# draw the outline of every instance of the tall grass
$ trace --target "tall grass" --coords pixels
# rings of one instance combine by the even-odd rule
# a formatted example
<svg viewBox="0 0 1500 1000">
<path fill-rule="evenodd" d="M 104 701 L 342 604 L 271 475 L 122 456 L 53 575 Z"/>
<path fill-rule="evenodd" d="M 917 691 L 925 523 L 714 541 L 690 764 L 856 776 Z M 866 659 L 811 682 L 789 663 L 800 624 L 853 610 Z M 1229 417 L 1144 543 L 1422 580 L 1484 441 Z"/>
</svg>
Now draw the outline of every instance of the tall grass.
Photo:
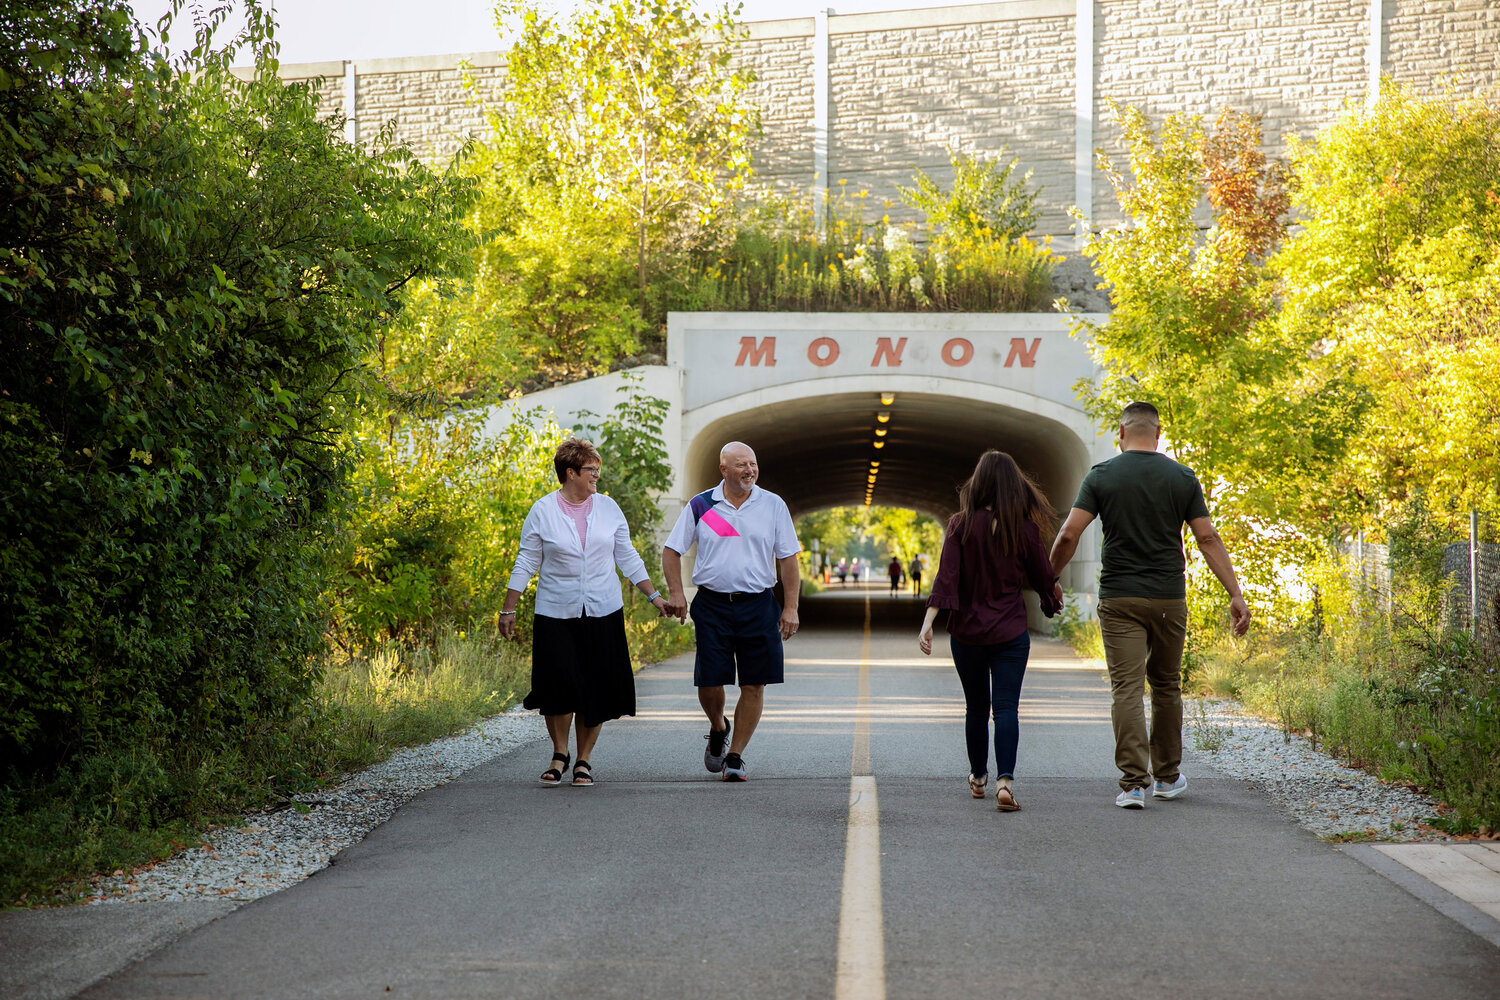
<svg viewBox="0 0 1500 1000">
<path fill-rule="evenodd" d="M 891 223 L 887 217 L 873 224 L 862 221 L 857 195 L 832 201 L 830 222 L 820 232 L 807 209 L 769 204 L 742 219 L 719 245 L 692 253 L 667 297 L 667 309 L 715 311 L 945 311 L 1012 312 L 1045 310 L 1052 300 L 1051 275 L 1058 259 L 1050 252 L 1050 238 L 1042 243 L 983 230 L 962 234 Z"/>
<path fill-rule="evenodd" d="M 1276 634 L 1242 650 L 1223 644 L 1208 648 L 1196 687 L 1203 693 L 1237 699 L 1254 713 L 1277 723 L 1289 739 L 1294 734 L 1308 738 L 1316 747 L 1385 779 L 1422 788 L 1446 807 L 1437 825 L 1453 833 L 1494 833 L 1500 830 L 1500 656 L 1477 645 L 1466 632 L 1452 632 L 1421 644 L 1389 633 L 1373 621 L 1357 644 L 1362 655 L 1352 655 L 1331 638 L 1292 632 Z"/>
</svg>

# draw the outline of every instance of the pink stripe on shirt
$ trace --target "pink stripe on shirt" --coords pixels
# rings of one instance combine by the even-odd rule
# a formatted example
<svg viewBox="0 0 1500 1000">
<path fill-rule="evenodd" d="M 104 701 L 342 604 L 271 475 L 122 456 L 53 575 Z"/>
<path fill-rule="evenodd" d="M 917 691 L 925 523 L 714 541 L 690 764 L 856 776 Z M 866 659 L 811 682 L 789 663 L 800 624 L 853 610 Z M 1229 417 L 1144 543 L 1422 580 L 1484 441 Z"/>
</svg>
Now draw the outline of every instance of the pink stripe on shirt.
<svg viewBox="0 0 1500 1000">
<path fill-rule="evenodd" d="M 572 520 L 576 527 L 579 537 L 581 550 L 586 550 L 587 528 L 587 518 L 592 509 L 594 497 L 592 494 L 581 503 L 575 505 L 565 499 L 560 490 L 557 494 L 558 505 L 561 511 Z"/>
</svg>

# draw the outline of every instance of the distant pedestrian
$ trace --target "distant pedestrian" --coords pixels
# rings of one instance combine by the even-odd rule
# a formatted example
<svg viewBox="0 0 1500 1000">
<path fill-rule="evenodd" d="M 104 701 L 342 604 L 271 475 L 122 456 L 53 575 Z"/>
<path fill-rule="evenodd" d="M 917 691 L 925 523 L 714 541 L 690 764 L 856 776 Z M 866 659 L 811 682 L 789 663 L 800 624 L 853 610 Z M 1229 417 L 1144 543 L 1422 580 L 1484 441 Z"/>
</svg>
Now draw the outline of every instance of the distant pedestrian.
<svg viewBox="0 0 1500 1000">
<path fill-rule="evenodd" d="M 1158 452 L 1161 430 L 1158 410 L 1148 403 L 1136 402 L 1124 407 L 1119 424 L 1120 454 L 1090 469 L 1049 556 L 1058 574 L 1075 553 L 1081 534 L 1097 516 L 1102 522 L 1103 540 L 1098 615 L 1112 691 L 1112 716 L 1120 790 L 1115 803 L 1124 808 L 1143 809 L 1148 784 L 1154 797 L 1170 800 L 1183 794 L 1187 782 L 1180 772 L 1182 749 L 1181 659 L 1186 635 L 1185 564 L 1181 528 L 1186 521 L 1207 564 L 1230 596 L 1231 627 L 1237 636 L 1247 632 L 1251 617 L 1226 549 L 1212 524 L 1199 481 L 1191 469 Z M 1148 731 L 1142 704 L 1147 680 L 1151 689 L 1151 723 Z"/>
<path fill-rule="evenodd" d="M 920 597 L 924 563 L 923 556 L 919 553 L 912 556 L 908 565 L 908 576 L 911 581 L 913 595 Z"/>
<path fill-rule="evenodd" d="M 997 780 L 996 805 L 1001 812 L 1020 809 L 1013 787 L 1019 739 L 1019 700 L 1030 648 L 1023 588 L 1037 591 L 1043 613 L 1049 618 L 1062 606 L 1043 540 L 1044 531 L 1050 529 L 1054 509 L 1008 454 L 992 450 L 984 453 L 959 494 L 960 509 L 948 522 L 938 570 L 919 636 L 919 647 L 924 654 L 931 654 L 933 624 L 939 610 L 949 610 L 950 649 L 965 697 L 965 738 L 969 762 L 968 787 L 973 798 L 986 797 L 991 715 Z"/>
<path fill-rule="evenodd" d="M 848 563 L 844 559 L 840 559 L 836 567 L 836 575 L 838 576 L 841 586 L 845 584 L 848 575 L 849 569 Z"/>
<path fill-rule="evenodd" d="M 542 712 L 553 744 L 552 764 L 539 777 L 544 785 L 559 785 L 569 767 L 569 732 L 576 720 L 577 760 L 573 765 L 573 786 L 593 785 L 590 759 L 604 721 L 635 714 L 634 677 L 624 631 L 623 602 L 616 569 L 627 577 L 662 614 L 667 603 L 652 586 L 642 559 L 632 545 L 627 522 L 616 501 L 597 492 L 603 462 L 591 443 L 574 437 L 559 445 L 553 460 L 561 488 L 535 501 L 522 524 L 519 550 L 499 615 L 499 631 L 507 640 L 514 635 L 518 600 L 534 576 L 538 578 L 533 625 L 531 688 L 522 705 Z"/>
<path fill-rule="evenodd" d="M 903 570 L 899 558 L 893 556 L 887 568 L 888 575 L 890 583 L 890 593 L 893 597 L 898 594 L 903 576 Z"/>
<path fill-rule="evenodd" d="M 692 579 L 697 588 L 691 608 L 698 638 L 693 680 L 710 726 L 704 766 L 727 782 L 747 781 L 748 774 L 743 755 L 763 712 L 765 686 L 784 681 L 783 643 L 797 633 L 800 590 L 799 544 L 786 503 L 779 496 L 756 486 L 758 465 L 754 451 L 742 442 L 730 442 L 720 452 L 721 484 L 693 498 L 677 520 L 663 548 L 662 561 L 669 592 L 667 613 L 685 619 L 688 609 L 682 582 L 681 556 L 698 546 Z M 731 724 L 725 715 L 725 686 L 737 682 L 740 689 Z M 786 607 L 778 607 L 773 591 L 778 568 Z"/>
</svg>

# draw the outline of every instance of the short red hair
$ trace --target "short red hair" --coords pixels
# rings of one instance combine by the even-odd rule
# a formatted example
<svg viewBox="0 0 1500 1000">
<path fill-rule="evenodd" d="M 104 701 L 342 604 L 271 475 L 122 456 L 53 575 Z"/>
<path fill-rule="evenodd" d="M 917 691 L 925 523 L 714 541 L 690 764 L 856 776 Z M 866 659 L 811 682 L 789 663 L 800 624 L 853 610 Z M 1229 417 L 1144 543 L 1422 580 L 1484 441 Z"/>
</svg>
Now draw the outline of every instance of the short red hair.
<svg viewBox="0 0 1500 1000">
<path fill-rule="evenodd" d="M 559 445 L 554 456 L 554 465 L 559 483 L 566 483 L 567 479 L 566 473 L 568 469 L 580 470 L 588 462 L 600 463 L 602 460 L 597 450 L 589 441 L 574 437 L 566 440 Z"/>
</svg>

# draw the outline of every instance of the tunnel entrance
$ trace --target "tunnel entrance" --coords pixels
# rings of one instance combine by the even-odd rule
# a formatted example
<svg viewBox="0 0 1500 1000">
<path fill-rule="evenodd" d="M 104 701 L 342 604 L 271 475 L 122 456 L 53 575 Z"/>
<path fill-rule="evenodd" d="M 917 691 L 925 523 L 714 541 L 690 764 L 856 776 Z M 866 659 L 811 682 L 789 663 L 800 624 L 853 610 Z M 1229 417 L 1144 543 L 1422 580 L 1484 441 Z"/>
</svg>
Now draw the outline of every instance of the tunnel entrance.
<svg viewBox="0 0 1500 1000">
<path fill-rule="evenodd" d="M 624 387 L 661 399 L 669 406 L 663 430 L 674 485 L 660 500 L 668 526 L 690 497 L 719 483 L 718 454 L 725 442 L 744 441 L 758 453 L 762 486 L 784 497 L 794 517 L 827 507 L 872 504 L 911 509 L 944 522 L 957 506 L 957 490 L 986 448 L 1005 450 L 1034 478 L 1062 516 L 1091 465 L 1114 454 L 1113 441 L 1103 437 L 1076 401 L 1074 384 L 1098 374 L 1084 344 L 1069 335 L 1068 318 L 1058 314 L 671 313 L 668 325 L 668 364 L 642 367 L 537 393 L 498 407 L 493 419 L 504 423 L 520 413 L 547 410 L 565 427 L 581 412 L 606 412 Z M 1082 607 L 1091 611 L 1098 570 L 1097 529 L 1089 530 L 1064 575 L 1063 586 L 1083 596 Z"/>
<path fill-rule="evenodd" d="M 943 521 L 957 509 L 957 488 L 966 480 L 979 456 L 990 447 L 1010 453 L 1060 510 L 1065 511 L 1092 462 L 1091 449 L 1073 428 L 1028 406 L 1028 400 L 985 400 L 1005 393 L 993 387 L 962 386 L 963 394 L 897 390 L 903 380 L 886 378 L 890 391 L 829 391 L 819 386 L 813 394 L 775 400 L 759 400 L 741 408 L 735 398 L 723 401 L 724 416 L 710 416 L 687 443 L 680 496 L 690 496 L 719 482 L 718 451 L 728 441 L 741 440 L 756 451 L 761 469 L 760 484 L 785 498 L 794 517 L 825 507 L 863 505 L 872 473 L 875 480 L 871 503 L 910 508 Z"/>
</svg>

